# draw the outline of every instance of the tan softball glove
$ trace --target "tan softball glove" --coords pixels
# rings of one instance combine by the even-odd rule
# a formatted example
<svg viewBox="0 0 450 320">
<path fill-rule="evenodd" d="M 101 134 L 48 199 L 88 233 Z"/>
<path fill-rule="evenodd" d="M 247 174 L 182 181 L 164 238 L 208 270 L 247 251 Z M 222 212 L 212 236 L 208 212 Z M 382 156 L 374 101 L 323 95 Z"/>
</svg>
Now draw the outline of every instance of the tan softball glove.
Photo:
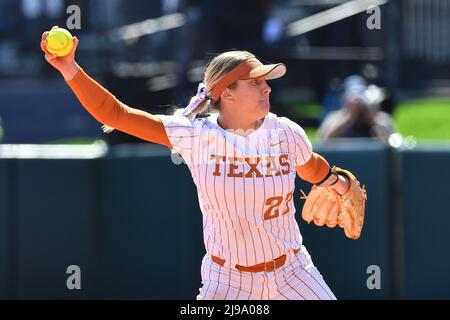
<svg viewBox="0 0 450 320">
<path fill-rule="evenodd" d="M 337 167 L 332 168 L 337 174 L 344 175 L 348 178 L 350 184 L 349 188 L 345 194 L 339 195 L 335 190 L 328 187 L 324 187 L 313 185 L 310 193 L 306 196 L 302 191 L 303 195 L 302 199 L 306 199 L 302 212 L 302 218 L 309 223 L 313 220 L 316 225 L 321 226 L 325 224 L 329 227 L 335 227 L 337 224 L 344 229 L 345 235 L 350 238 L 355 240 L 359 238 L 362 230 L 364 219 L 365 202 L 367 199 L 366 191 L 364 185 L 361 189 L 359 182 L 353 174 L 346 170 L 341 169 Z"/>
</svg>

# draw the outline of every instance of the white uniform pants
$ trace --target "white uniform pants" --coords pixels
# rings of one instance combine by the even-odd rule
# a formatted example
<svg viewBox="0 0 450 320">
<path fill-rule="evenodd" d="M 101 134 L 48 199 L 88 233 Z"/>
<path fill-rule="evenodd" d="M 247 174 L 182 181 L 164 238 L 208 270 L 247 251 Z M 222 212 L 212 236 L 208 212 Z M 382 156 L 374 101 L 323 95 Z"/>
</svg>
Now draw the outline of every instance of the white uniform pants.
<svg viewBox="0 0 450 320">
<path fill-rule="evenodd" d="M 197 300 L 302 300 L 335 300 L 336 298 L 313 263 L 309 254 L 303 245 L 300 250 L 295 255 L 292 250 L 287 255 L 285 264 L 271 272 L 260 272 L 256 273 L 242 272 L 236 269 L 231 269 L 220 265 L 212 261 L 210 257 L 205 256 L 202 262 L 201 274 L 203 287 L 200 290 Z"/>
</svg>

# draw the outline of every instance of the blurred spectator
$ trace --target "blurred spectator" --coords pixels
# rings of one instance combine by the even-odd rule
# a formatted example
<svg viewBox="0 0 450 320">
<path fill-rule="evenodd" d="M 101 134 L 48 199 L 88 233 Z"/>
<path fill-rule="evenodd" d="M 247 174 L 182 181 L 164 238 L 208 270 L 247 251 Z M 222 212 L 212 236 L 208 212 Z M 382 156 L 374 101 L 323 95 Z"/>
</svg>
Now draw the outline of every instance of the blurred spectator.
<svg viewBox="0 0 450 320">
<path fill-rule="evenodd" d="M 344 105 L 345 101 L 344 96 L 350 96 L 357 93 L 363 94 L 366 89 L 368 85 L 364 77 L 357 75 L 352 75 L 344 79 L 343 83 L 339 78 L 333 78 L 330 82 L 328 91 L 324 94 L 324 99 L 322 115 L 322 121 L 332 111 L 341 109 Z"/>
<path fill-rule="evenodd" d="M 382 89 L 374 85 L 367 85 L 363 78 L 356 76 L 351 76 L 345 80 L 345 89 L 342 99 L 343 106 L 338 110 L 330 112 L 325 118 L 318 131 L 318 136 L 323 140 L 342 137 L 373 137 L 385 142 L 394 131 L 394 124 L 391 116 L 387 113 L 380 110 L 380 105 L 386 96 Z"/>
</svg>

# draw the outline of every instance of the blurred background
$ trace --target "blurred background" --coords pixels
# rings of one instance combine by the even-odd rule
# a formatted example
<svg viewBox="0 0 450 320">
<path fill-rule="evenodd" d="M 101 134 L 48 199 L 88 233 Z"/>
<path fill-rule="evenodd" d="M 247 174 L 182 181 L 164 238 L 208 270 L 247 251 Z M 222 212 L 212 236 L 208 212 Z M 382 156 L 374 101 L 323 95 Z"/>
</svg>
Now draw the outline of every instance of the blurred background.
<svg viewBox="0 0 450 320">
<path fill-rule="evenodd" d="M 0 0 L 0 298 L 101 298 L 194 299 L 200 285 L 200 264 L 203 253 L 201 218 L 194 187 L 186 167 L 174 165 L 168 150 L 116 131 L 106 135 L 101 132 L 101 126 L 81 106 L 60 75 L 47 64 L 39 47 L 41 33 L 55 25 L 68 28 L 78 18 L 79 28 L 70 31 L 80 39 L 76 59 L 83 69 L 128 105 L 157 114 L 167 114 L 174 106 L 183 107 L 196 90 L 209 59 L 216 54 L 231 49 L 249 50 L 266 62 L 284 62 L 288 68 L 287 76 L 270 83 L 272 112 L 292 119 L 305 128 L 316 150 L 332 163 L 353 171 L 366 185 L 369 193 L 363 237 L 355 242 L 345 238 L 341 230 L 319 228 L 299 222 L 306 245 L 319 269 L 339 299 L 450 299 L 450 244 L 448 191 L 450 151 L 450 0 L 136 0 Z M 82 271 L 82 290 L 69 290 L 66 285 L 68 265 L 79 265 Z M 375 265 L 381 269 L 381 288 L 368 289 L 368 267 Z M 297 212 L 301 211 L 302 203 L 296 195 Z M 300 187 L 309 191 L 309 186 L 298 180 Z"/>
</svg>

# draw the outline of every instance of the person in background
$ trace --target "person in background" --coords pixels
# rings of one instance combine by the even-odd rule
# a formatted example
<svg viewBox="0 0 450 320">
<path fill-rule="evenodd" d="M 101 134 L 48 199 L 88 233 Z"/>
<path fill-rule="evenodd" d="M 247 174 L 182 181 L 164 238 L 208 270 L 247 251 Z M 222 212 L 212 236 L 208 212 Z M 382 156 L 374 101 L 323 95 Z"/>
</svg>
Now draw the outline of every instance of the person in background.
<svg viewBox="0 0 450 320">
<path fill-rule="evenodd" d="M 342 97 L 342 105 L 339 110 L 330 112 L 324 119 L 318 130 L 318 136 L 320 139 L 327 140 L 335 138 L 368 137 L 376 138 L 383 142 L 387 142 L 390 135 L 395 132 L 394 123 L 390 115 L 380 109 L 380 103 L 385 99 L 385 94 L 382 89 L 374 85 L 366 85 L 366 83 L 355 78 L 355 81 L 346 81 L 352 84 L 347 87 Z"/>
</svg>

